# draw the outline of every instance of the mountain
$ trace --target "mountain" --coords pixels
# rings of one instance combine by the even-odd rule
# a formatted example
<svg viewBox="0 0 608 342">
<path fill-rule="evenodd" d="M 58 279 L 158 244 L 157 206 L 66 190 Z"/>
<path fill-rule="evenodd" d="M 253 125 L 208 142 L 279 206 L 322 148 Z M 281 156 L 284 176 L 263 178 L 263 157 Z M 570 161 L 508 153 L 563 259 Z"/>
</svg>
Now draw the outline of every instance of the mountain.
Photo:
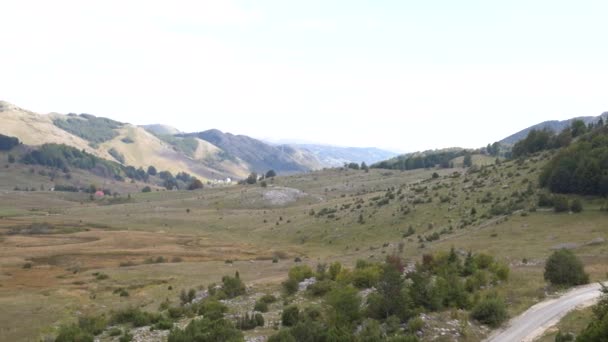
<svg viewBox="0 0 608 342">
<path fill-rule="evenodd" d="M 274 146 L 244 135 L 237 135 L 222 132 L 216 129 L 202 131 L 204 132 L 180 134 L 176 137 L 189 138 L 197 138 L 208 142 L 224 151 L 224 158 L 229 159 L 238 159 L 244 161 L 252 171 L 262 173 L 272 169 L 279 173 L 291 173 L 308 171 L 314 169 L 319 169 L 323 166 L 314 155 L 307 151 L 291 147 L 281 146 Z"/>
<path fill-rule="evenodd" d="M 344 163 L 349 163 L 353 162 L 358 163 L 364 162 L 369 165 L 384 160 L 391 158 L 397 155 L 397 153 L 392 152 L 372 147 L 365 148 L 353 147 L 343 147 L 314 144 L 289 144 L 289 146 L 310 151 L 319 161 L 323 165 L 327 167 L 335 167 L 344 165 Z"/>
<path fill-rule="evenodd" d="M 525 138 L 532 129 L 539 130 L 547 129 L 557 133 L 570 126 L 574 120 L 581 120 L 587 124 L 592 123 L 596 123 L 600 118 L 604 118 L 605 122 L 608 118 L 608 112 L 604 112 L 604 113 L 598 116 L 588 116 L 578 117 L 560 121 L 556 120 L 545 121 L 535 125 L 528 127 L 499 141 L 503 145 L 513 145 L 517 142 Z"/>
<path fill-rule="evenodd" d="M 205 140 L 193 138 L 186 139 L 169 136 L 165 139 L 160 138 L 141 127 L 87 114 L 60 114 L 54 113 L 43 115 L 26 110 L 6 102 L 0 102 L 0 134 L 17 137 L 26 145 L 36 146 L 48 143 L 66 144 L 105 159 L 116 161 L 124 165 L 146 168 L 152 164 L 159 170 L 166 170 L 173 173 L 186 172 L 203 179 L 244 178 L 250 172 L 248 164 L 237 158 L 227 159 L 221 149 Z"/>
</svg>

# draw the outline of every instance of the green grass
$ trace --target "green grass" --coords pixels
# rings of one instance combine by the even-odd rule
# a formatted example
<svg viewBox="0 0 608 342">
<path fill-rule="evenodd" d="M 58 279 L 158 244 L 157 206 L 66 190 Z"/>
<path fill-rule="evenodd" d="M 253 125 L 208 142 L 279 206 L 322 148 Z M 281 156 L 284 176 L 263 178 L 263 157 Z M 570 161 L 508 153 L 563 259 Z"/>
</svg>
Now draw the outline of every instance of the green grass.
<svg viewBox="0 0 608 342">
<path fill-rule="evenodd" d="M 584 308 L 586 309 L 576 310 L 571 312 L 564 316 L 557 325 L 558 326 L 552 328 L 540 338 L 536 342 L 554 342 L 558 331 L 560 331 L 563 333 L 574 333 L 575 335 L 584 329 L 588 324 L 592 318 L 593 314 L 591 308 Z"/>
<path fill-rule="evenodd" d="M 599 211 L 600 201 L 583 198 L 585 210 L 579 214 L 556 214 L 551 211 L 534 211 L 538 189 L 532 186 L 533 196 L 520 196 L 538 179 L 538 172 L 550 154 L 534 156 L 521 165 L 514 161 L 489 166 L 483 171 L 468 174 L 462 169 L 419 170 L 407 171 L 373 169 L 369 172 L 335 169 L 277 178 L 265 189 L 258 185 L 209 188 L 194 192 L 172 191 L 132 192 L 130 201 L 123 203 L 90 202 L 85 194 L 41 192 L 8 192 L 0 198 L 0 212 L 12 216 L 30 212 L 32 216 L 11 218 L 17 222 L 0 221 L 3 226 L 36 222 L 47 222 L 61 226 L 77 225 L 82 221 L 96 229 L 90 232 L 78 232 L 66 235 L 97 234 L 95 230 L 117 232 L 152 232 L 158 241 L 145 234 L 146 240 L 120 251 L 90 240 L 83 255 L 62 255 L 61 247 L 53 251 L 57 256 L 34 263 L 33 273 L 47 267 L 57 278 L 51 283 L 37 288 L 30 285 L 0 286 L 0 303 L 12 303 L 0 315 L 0 322 L 10 324 L 15 317 L 23 317 L 35 310 L 41 318 L 26 332 L 15 322 L 16 329 L 0 333 L 0 339 L 34 338 L 49 325 L 68 319 L 76 311 L 98 313 L 132 304 L 155 310 L 165 298 L 175 300 L 178 290 L 206 285 L 238 270 L 247 283 L 272 287 L 279 283 L 296 255 L 312 266 L 321 261 L 339 261 L 352 266 L 357 259 L 382 260 L 389 254 L 396 253 L 399 241 L 405 244 L 403 256 L 413 262 L 420 261 L 421 254 L 454 249 L 493 254 L 511 266 L 510 280 L 494 288 L 507 298 L 510 315 L 515 315 L 544 297 L 543 261 L 559 243 L 576 243 L 581 245 L 573 251 L 582 258 L 593 280 L 605 278 L 608 249 L 606 244 L 590 246 L 583 245 L 596 237 L 608 238 L 607 214 Z M 281 205 L 272 205 L 264 196 L 269 191 L 280 191 L 281 186 L 303 191 L 302 197 Z M 521 199 L 517 206 L 521 210 L 509 215 L 490 216 L 493 202 L 506 203 Z M 5 275 L 7 280 L 29 274 L 20 269 L 24 260 L 0 256 L 0 265 L 17 269 L 13 275 Z M 184 257 L 181 263 L 142 264 L 147 257 Z M 51 305 L 47 308 L 28 298 L 37 298 L 45 293 L 53 303 L 66 303 L 65 307 Z M 4 179 L 29 179 L 29 171 L 9 168 L 11 174 Z M 438 241 L 419 243 L 418 237 L 442 232 Z M 318 214 L 325 208 L 337 209 L 333 217 L 310 215 L 311 210 Z M 109 278 L 100 283 L 93 280 L 92 272 L 104 272 Z M 131 296 L 123 298 L 112 293 L 115 288 L 127 288 Z M 111 186 L 129 191 L 138 184 L 117 183 Z M 286 255 L 286 259 L 272 264 L 272 254 Z M 83 272 L 74 274 L 67 269 L 78 263 Z M 411 225 L 417 232 L 404 239 L 403 234 Z M 120 267 L 120 262 L 133 260 L 136 266 Z M 81 182 L 89 182 L 99 178 L 86 178 L 83 172 Z M 235 259 L 234 266 L 226 264 L 225 259 Z M 392 197 L 387 204 L 380 205 L 381 200 Z M 44 265 L 44 260 L 53 260 L 53 265 Z M 103 262 L 94 266 L 86 266 L 92 262 Z M 45 213 L 43 217 L 33 216 L 39 212 Z M 14 314 L 18 308 L 25 314 Z M 440 178 L 431 178 L 436 171 Z M 459 178 L 450 176 L 459 171 Z"/>
</svg>

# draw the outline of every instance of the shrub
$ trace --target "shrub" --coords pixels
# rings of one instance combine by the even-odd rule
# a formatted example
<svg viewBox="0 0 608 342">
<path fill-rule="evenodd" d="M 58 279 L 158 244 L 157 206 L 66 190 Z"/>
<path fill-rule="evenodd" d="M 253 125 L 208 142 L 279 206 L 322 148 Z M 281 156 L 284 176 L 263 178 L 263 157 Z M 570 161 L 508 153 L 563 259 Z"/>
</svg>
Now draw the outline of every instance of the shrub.
<svg viewBox="0 0 608 342">
<path fill-rule="evenodd" d="M 561 196 L 557 195 L 559 196 L 554 196 L 553 201 L 553 207 L 555 212 L 565 212 L 569 210 L 569 207 L 568 200 L 565 196 Z"/>
<path fill-rule="evenodd" d="M 297 340 L 293 337 L 288 329 L 281 329 L 280 331 L 275 334 L 270 336 L 267 341 L 268 342 L 297 342 Z"/>
<path fill-rule="evenodd" d="M 471 316 L 475 319 L 482 323 L 486 324 L 492 327 L 497 327 L 503 322 L 507 319 L 507 315 L 506 306 L 503 300 L 497 297 L 493 297 L 489 298 L 486 298 L 482 300 L 476 305 L 473 308 L 471 312 Z"/>
<path fill-rule="evenodd" d="M 573 334 L 571 333 L 563 333 L 560 331 L 559 330 L 555 337 L 555 342 L 570 342 L 575 340 L 575 338 Z"/>
<path fill-rule="evenodd" d="M 296 279 L 290 278 L 283 282 L 282 284 L 283 288 L 288 296 L 289 295 L 295 294 L 298 290 L 298 287 L 299 283 Z"/>
<path fill-rule="evenodd" d="M 151 192 L 151 187 L 149 186 L 144 186 L 146 187 L 142 188 L 142 193 L 147 193 Z"/>
<path fill-rule="evenodd" d="M 133 335 L 132 335 L 126 331 L 125 331 L 124 335 L 121 336 L 118 341 L 121 342 L 131 342 L 133 339 Z"/>
<path fill-rule="evenodd" d="M 168 338 L 168 342 L 189 342 L 193 341 L 202 342 L 210 342 L 223 341 L 230 342 L 243 341 L 243 335 L 231 322 L 224 319 L 211 320 L 204 316 L 202 319 L 196 319 L 190 322 L 184 330 L 176 329 L 171 330 Z"/>
<path fill-rule="evenodd" d="M 234 277 L 226 276 L 222 277 L 222 290 L 228 298 L 233 298 L 246 293 L 246 289 L 245 285 L 240 278 L 238 271 L 236 271 Z"/>
<path fill-rule="evenodd" d="M 320 280 L 322 281 L 318 281 L 311 285 L 309 285 L 307 290 L 313 295 L 316 296 L 322 296 L 329 292 L 332 288 L 334 283 L 330 280 Z"/>
<path fill-rule="evenodd" d="M 261 297 L 259 301 L 264 302 L 268 304 L 276 302 L 277 298 L 273 295 L 269 294 L 267 294 L 262 297 Z"/>
<path fill-rule="evenodd" d="M 0 150 L 2 150 L 7 151 L 20 144 L 19 139 L 15 137 L 9 136 L 4 135 L 0 134 Z"/>
<path fill-rule="evenodd" d="M 90 333 L 82 329 L 76 325 L 62 325 L 59 329 L 59 333 L 54 342 L 94 342 L 94 336 Z"/>
<path fill-rule="evenodd" d="M 282 325 L 287 326 L 292 326 L 296 324 L 299 320 L 300 312 L 298 307 L 294 305 L 292 305 L 287 307 L 282 311 L 281 318 Z"/>
<path fill-rule="evenodd" d="M 360 317 L 360 310 L 361 300 L 356 289 L 350 286 L 346 287 L 336 288 L 330 292 L 327 296 L 326 302 L 333 310 L 336 320 L 339 322 L 349 323 L 354 321 Z"/>
<path fill-rule="evenodd" d="M 589 282 L 589 276 L 585 273 L 584 268 L 580 260 L 570 251 L 562 248 L 561 250 L 555 251 L 548 259 L 545 266 L 544 279 L 554 285 L 565 286 L 573 286 L 585 284 Z"/>
<path fill-rule="evenodd" d="M 200 305 L 198 313 L 211 320 L 218 320 L 222 318 L 224 314 L 228 311 L 228 307 L 216 300 L 206 300 Z"/>
<path fill-rule="evenodd" d="M 570 210 L 575 213 L 579 213 L 583 210 L 582 203 L 579 199 L 575 199 L 571 202 L 570 206 Z"/>
<path fill-rule="evenodd" d="M 268 311 L 268 304 L 262 301 L 256 301 L 254 307 L 254 311 L 262 312 L 264 313 Z"/>
<path fill-rule="evenodd" d="M 299 266 L 292 267 L 289 271 L 288 275 L 289 279 L 293 279 L 299 282 L 303 281 L 304 279 L 311 278 L 314 274 L 312 270 L 309 266 L 305 265 L 297 265 Z"/>
</svg>

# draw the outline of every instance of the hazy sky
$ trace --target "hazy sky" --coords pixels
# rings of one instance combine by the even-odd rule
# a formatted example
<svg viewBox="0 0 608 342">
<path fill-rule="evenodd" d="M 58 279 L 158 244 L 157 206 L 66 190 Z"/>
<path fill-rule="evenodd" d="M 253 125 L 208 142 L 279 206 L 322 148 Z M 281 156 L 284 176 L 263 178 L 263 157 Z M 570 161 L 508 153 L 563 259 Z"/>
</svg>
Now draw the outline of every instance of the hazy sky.
<svg viewBox="0 0 608 342">
<path fill-rule="evenodd" d="M 385 147 L 405 151 L 452 146 L 479 147 L 542 120 L 601 114 L 608 109 L 608 1 L 453 1 L 370 1 L 291 1 L 285 0 L 259 1 L 127 1 L 3 0 L 0 6 L 0 98 L 36 112 L 84 112 L 138 124 L 165 123 L 189 132 L 213 128 L 263 138 L 296 139 L 341 145 Z"/>
</svg>

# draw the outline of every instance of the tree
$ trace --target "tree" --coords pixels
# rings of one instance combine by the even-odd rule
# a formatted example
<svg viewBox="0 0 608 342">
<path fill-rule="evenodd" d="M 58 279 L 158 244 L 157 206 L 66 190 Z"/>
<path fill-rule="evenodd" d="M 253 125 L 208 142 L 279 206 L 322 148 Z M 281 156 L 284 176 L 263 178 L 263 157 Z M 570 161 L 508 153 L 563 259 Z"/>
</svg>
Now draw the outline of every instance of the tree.
<svg viewBox="0 0 608 342">
<path fill-rule="evenodd" d="M 4 135 L 0 134 L 0 150 L 2 150 L 7 151 L 20 144 L 20 142 L 18 138 Z"/>
<path fill-rule="evenodd" d="M 275 171 L 271 169 L 272 170 L 267 171 L 266 175 L 264 176 L 267 178 L 277 177 L 275 176 L 277 175 Z"/>
<path fill-rule="evenodd" d="M 346 324 L 356 321 L 360 316 L 360 310 L 361 300 L 356 289 L 350 286 L 336 288 L 327 295 L 326 303 L 333 309 L 333 318 L 337 324 Z"/>
<path fill-rule="evenodd" d="M 150 186 L 144 186 L 146 187 L 142 188 L 142 193 L 146 193 L 151 192 L 151 190 Z"/>
<path fill-rule="evenodd" d="M 153 176 L 157 175 L 157 169 L 153 166 L 149 166 L 147 170 L 147 174 L 151 176 Z"/>
<path fill-rule="evenodd" d="M 298 323 L 298 322 L 300 318 L 300 313 L 299 309 L 296 305 L 292 305 L 287 307 L 282 311 L 281 318 L 282 325 L 287 326 L 292 326 Z"/>
<path fill-rule="evenodd" d="M 544 274 L 544 279 L 554 285 L 565 286 L 573 286 L 585 284 L 589 282 L 589 276 L 585 272 L 582 262 L 569 250 L 561 249 L 556 251 L 550 256 L 546 262 Z"/>
<path fill-rule="evenodd" d="M 472 309 L 471 314 L 472 317 L 480 322 L 488 325 L 494 327 L 498 327 L 501 323 L 505 321 L 508 316 L 506 310 L 506 306 L 503 300 L 497 297 L 490 297 L 482 300 Z"/>
<path fill-rule="evenodd" d="M 553 201 L 554 211 L 557 212 L 565 212 L 569 210 L 569 205 L 567 197 L 563 196 L 557 196 L 557 195 L 553 197 Z"/>
<path fill-rule="evenodd" d="M 201 189 L 203 188 L 203 183 L 198 179 L 194 177 L 193 177 L 191 182 L 188 187 L 188 190 L 192 190 Z"/>
<path fill-rule="evenodd" d="M 570 210 L 575 213 L 578 213 L 582 211 L 583 210 L 582 203 L 579 198 L 575 198 L 571 203 L 570 206 Z"/>
<path fill-rule="evenodd" d="M 577 137 L 587 132 L 587 127 L 583 121 L 581 120 L 576 120 L 572 122 L 571 127 L 572 133 L 572 137 Z"/>
<path fill-rule="evenodd" d="M 367 164 L 364 161 L 363 163 L 362 161 L 361 166 L 360 168 L 366 172 L 369 172 L 369 168 Z"/>
<path fill-rule="evenodd" d="M 371 317 L 379 319 L 385 319 L 391 316 L 398 316 L 402 321 L 406 321 L 411 315 L 412 302 L 404 289 L 404 281 L 401 275 L 400 266 L 395 263 L 386 262 L 383 267 L 383 271 L 377 287 L 377 293 L 368 297 L 368 310 Z"/>
<path fill-rule="evenodd" d="M 257 181 L 258 177 L 257 173 L 253 172 L 246 178 L 246 183 L 249 184 L 255 184 Z"/>
<path fill-rule="evenodd" d="M 348 168 L 356 170 L 359 170 L 360 167 L 359 164 L 353 162 L 346 164 L 347 168 Z"/>
<path fill-rule="evenodd" d="M 471 167 L 472 165 L 472 157 L 470 153 L 466 153 L 464 156 L 463 162 L 463 166 L 466 167 Z"/>
</svg>

